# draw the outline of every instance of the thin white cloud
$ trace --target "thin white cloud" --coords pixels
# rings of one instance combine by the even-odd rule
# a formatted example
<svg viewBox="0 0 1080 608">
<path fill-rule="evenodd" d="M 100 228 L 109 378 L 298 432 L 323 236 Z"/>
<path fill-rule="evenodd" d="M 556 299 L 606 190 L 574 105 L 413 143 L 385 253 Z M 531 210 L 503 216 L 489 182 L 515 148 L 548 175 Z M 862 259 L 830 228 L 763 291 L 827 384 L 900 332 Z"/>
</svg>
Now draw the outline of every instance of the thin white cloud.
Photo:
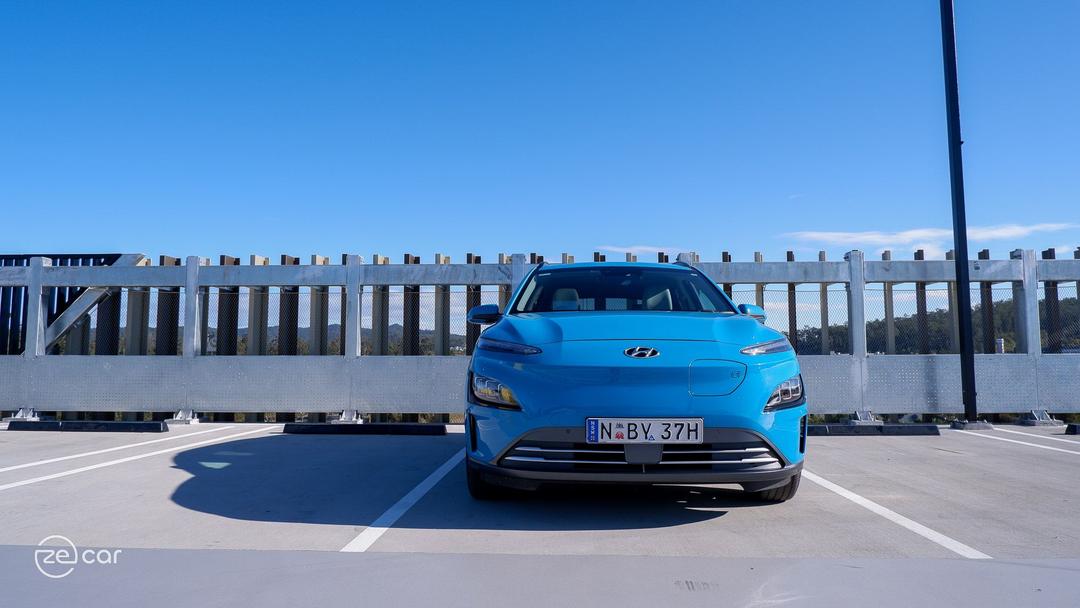
<svg viewBox="0 0 1080 608">
<path fill-rule="evenodd" d="M 645 245 L 617 246 L 618 245 L 601 245 L 596 247 L 597 250 L 619 253 L 644 254 L 661 252 L 670 253 L 676 253 L 690 251 L 690 249 L 680 247 Z"/>
<path fill-rule="evenodd" d="M 927 242 L 911 243 L 911 251 L 923 250 L 925 259 L 944 259 L 946 256 L 946 247 L 939 243 Z M 879 256 L 887 247 L 878 249 L 876 252 Z M 951 232 L 949 236 L 951 237 Z"/>
<path fill-rule="evenodd" d="M 984 227 L 969 227 L 968 232 L 969 239 L 978 241 L 1022 238 L 1038 232 L 1054 232 L 1076 228 L 1078 224 L 1064 223 L 1043 223 L 1024 226 L 1014 224 Z"/>
<path fill-rule="evenodd" d="M 784 234 L 785 237 L 837 246 L 855 247 L 859 246 L 876 247 L 879 252 L 886 249 L 896 248 L 924 249 L 928 258 L 940 258 L 951 243 L 953 234 L 951 229 L 927 227 L 894 232 L 880 231 L 864 231 L 860 232 L 838 231 L 798 231 Z M 1009 224 L 990 226 L 972 226 L 968 228 L 968 239 L 975 242 L 1018 239 L 1038 233 L 1056 232 L 1078 228 L 1080 225 L 1069 223 L 1040 223 L 1031 225 Z"/>
<path fill-rule="evenodd" d="M 1058 259 L 1069 259 L 1073 257 L 1074 251 L 1076 251 L 1076 247 L 1068 245 L 1060 245 L 1055 247 L 1056 255 Z"/>
<path fill-rule="evenodd" d="M 882 245 L 898 243 L 910 244 L 920 240 L 938 240 L 944 238 L 951 237 L 951 231 L 947 230 L 930 228 L 924 228 L 892 233 L 879 231 L 854 232 L 832 231 L 801 231 L 786 233 L 784 236 L 801 240 L 818 242 L 835 245 Z"/>
<path fill-rule="evenodd" d="M 913 244 L 919 241 L 931 241 L 952 240 L 952 230 L 943 228 L 919 228 L 896 232 L 873 231 L 855 232 L 833 231 L 800 231 L 788 233 L 784 235 L 792 238 L 841 245 L 858 245 Z M 1042 232 L 1053 232 L 1076 228 L 1077 224 L 1061 223 L 1043 223 L 1028 225 L 1013 224 L 981 227 L 968 227 L 969 240 L 982 241 L 1023 238 L 1032 234 Z"/>
</svg>

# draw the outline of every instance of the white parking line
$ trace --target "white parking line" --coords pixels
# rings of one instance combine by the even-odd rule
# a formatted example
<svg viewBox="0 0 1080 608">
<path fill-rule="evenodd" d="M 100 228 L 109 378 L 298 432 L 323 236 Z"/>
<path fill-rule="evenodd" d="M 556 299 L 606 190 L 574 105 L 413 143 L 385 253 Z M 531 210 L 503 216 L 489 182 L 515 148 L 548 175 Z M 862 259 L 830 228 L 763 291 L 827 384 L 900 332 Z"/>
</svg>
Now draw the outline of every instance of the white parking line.
<svg viewBox="0 0 1080 608">
<path fill-rule="evenodd" d="M 451 470 L 461 462 L 465 454 L 464 448 L 455 454 L 382 514 L 358 535 L 339 551 L 344 552 L 365 552 L 403 515 L 413 506 L 429 491 Z"/>
<path fill-rule="evenodd" d="M 163 438 L 118 446 L 104 449 L 65 456 L 41 460 L 15 465 L 0 468 L 0 473 L 74 459 L 96 455 L 168 441 L 224 430 L 230 428 L 234 428 L 230 425 L 195 432 L 179 434 L 174 435 Z"/>
<path fill-rule="evenodd" d="M 899 514 L 879 504 L 857 494 L 804 469 L 802 476 L 807 479 L 917 534 L 963 557 L 970 559 L 991 559 L 990 556 L 960 542 Z"/>
<path fill-rule="evenodd" d="M 994 431 L 998 431 L 1023 435 L 1073 444 L 1076 445 L 1080 445 L 1080 441 L 1076 441 L 1062 438 L 1033 433 L 1029 433 L 995 427 Z"/>
<path fill-rule="evenodd" d="M 1000 437 L 963 430 L 955 429 L 950 432 L 961 433 L 976 437 L 994 440 L 1029 446 L 1042 449 L 1055 451 L 1080 455 L 1080 451 L 1070 450 L 1021 441 Z"/>
<path fill-rule="evenodd" d="M 171 452 L 178 451 L 203 445 L 241 437 L 267 431 L 276 428 L 280 430 L 281 426 L 274 427 L 264 427 L 239 433 L 208 439 L 178 446 L 171 447 L 151 452 L 82 467 L 48 475 L 0 485 L 1 491 L 89 471 L 142 459 Z"/>
</svg>

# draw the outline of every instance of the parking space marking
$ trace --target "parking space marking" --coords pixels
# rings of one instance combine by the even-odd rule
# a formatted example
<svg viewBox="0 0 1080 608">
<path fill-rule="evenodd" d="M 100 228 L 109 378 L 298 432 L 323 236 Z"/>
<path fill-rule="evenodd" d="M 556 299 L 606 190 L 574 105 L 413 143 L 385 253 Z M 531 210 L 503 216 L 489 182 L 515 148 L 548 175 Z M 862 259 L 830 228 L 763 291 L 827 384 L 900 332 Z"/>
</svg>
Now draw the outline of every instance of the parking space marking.
<svg viewBox="0 0 1080 608">
<path fill-rule="evenodd" d="M 344 552 L 365 552 L 403 515 L 414 505 L 444 477 L 464 459 L 466 449 L 462 448 L 426 478 L 382 514 L 339 551 Z"/>
<path fill-rule="evenodd" d="M 264 427 L 239 433 L 207 439 L 178 446 L 174 446 L 160 450 L 96 464 L 20 481 L 0 485 L 0 491 L 6 490 L 44 481 L 60 478 L 80 473 L 138 460 L 154 456 L 223 441 L 267 431 L 276 428 L 280 430 L 281 426 L 275 427 Z"/>
<path fill-rule="evenodd" d="M 41 460 L 15 465 L 4 467 L 0 467 L 0 473 L 79 458 L 91 456 L 168 441 L 234 428 L 230 425 L 220 427 L 188 433 L 187 433 L 146 441 L 86 452 L 48 459 Z"/>
<path fill-rule="evenodd" d="M 1074 450 L 1070 450 L 1028 442 L 993 436 L 964 430 L 955 429 L 950 432 L 961 433 L 971 436 L 1000 441 L 1029 446 L 1042 449 L 1060 452 L 1080 455 L 1080 451 Z"/>
<path fill-rule="evenodd" d="M 970 559 L 992 559 L 990 556 L 941 533 L 929 528 L 875 502 L 857 494 L 804 469 L 802 475 L 806 479 L 859 505 L 963 557 Z"/>
<path fill-rule="evenodd" d="M 994 431 L 998 431 L 1016 434 L 1056 441 L 1078 445 L 1080 445 L 1080 441 L 1076 441 L 1057 437 L 1033 433 L 1029 433 L 1007 429 L 999 428 L 995 427 Z"/>
</svg>

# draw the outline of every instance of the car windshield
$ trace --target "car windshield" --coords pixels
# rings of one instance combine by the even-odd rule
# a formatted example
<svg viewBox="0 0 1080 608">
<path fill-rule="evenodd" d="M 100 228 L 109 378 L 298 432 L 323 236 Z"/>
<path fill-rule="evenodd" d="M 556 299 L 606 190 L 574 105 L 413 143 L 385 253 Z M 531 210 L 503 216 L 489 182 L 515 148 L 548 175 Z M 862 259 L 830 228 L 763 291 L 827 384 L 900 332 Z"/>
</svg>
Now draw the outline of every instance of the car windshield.
<svg viewBox="0 0 1080 608">
<path fill-rule="evenodd" d="M 630 311 L 736 313 L 734 307 L 709 280 L 696 271 L 643 267 L 589 267 L 541 270 L 533 275 L 523 289 L 513 308 L 514 312 Z"/>
</svg>

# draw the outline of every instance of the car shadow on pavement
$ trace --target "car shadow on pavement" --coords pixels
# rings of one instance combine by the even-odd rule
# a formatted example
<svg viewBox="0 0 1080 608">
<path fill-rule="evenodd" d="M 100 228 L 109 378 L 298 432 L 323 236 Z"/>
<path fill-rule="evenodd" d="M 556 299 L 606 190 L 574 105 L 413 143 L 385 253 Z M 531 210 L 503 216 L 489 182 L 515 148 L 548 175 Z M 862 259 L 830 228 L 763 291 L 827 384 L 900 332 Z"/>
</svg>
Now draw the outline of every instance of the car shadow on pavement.
<svg viewBox="0 0 1080 608">
<path fill-rule="evenodd" d="M 178 452 L 173 465 L 192 475 L 174 490 L 172 500 L 184 508 L 228 518 L 257 521 L 365 526 L 374 520 L 461 449 L 461 436 L 431 437 L 272 435 L 220 443 Z M 744 497 L 739 490 L 700 486 L 551 486 L 536 492 L 511 494 L 506 500 L 483 502 L 472 500 L 465 487 L 464 464 L 459 464 L 395 525 L 401 527 L 444 529 L 592 530 L 653 528 L 679 525 L 719 518 L 731 509 L 760 505 Z"/>
<path fill-rule="evenodd" d="M 533 492 L 514 492 L 499 500 L 479 501 L 472 499 L 465 488 L 464 469 L 462 464 L 396 524 L 398 528 L 552 531 L 649 529 L 696 523 L 720 518 L 732 510 L 763 504 L 748 499 L 741 490 L 710 486 L 666 485 L 662 486 L 584 485 L 546 486 Z"/>
</svg>

